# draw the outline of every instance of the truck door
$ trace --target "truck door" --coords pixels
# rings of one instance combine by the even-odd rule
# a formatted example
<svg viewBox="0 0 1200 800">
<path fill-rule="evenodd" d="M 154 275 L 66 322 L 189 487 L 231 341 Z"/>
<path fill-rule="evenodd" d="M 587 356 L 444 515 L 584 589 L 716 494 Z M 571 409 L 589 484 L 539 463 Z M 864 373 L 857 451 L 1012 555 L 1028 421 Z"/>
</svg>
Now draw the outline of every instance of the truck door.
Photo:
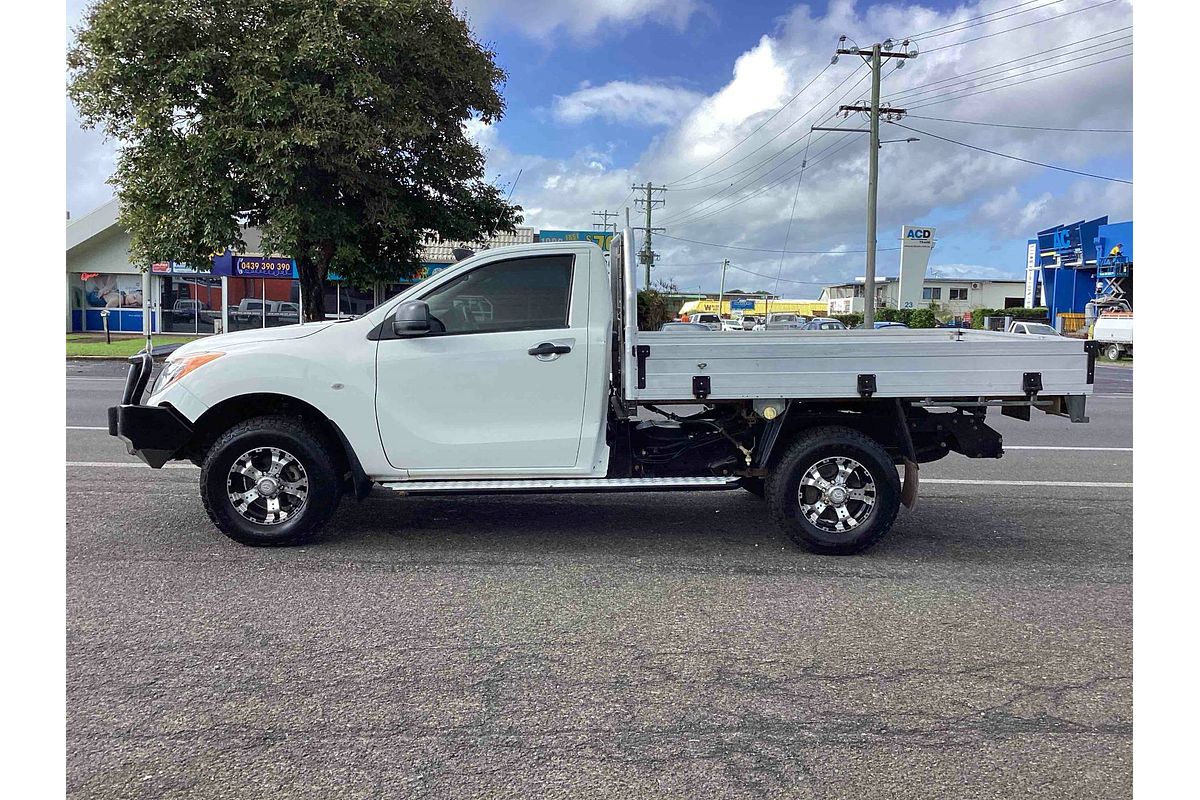
<svg viewBox="0 0 1200 800">
<path fill-rule="evenodd" d="M 588 296 L 589 254 L 585 252 L 521 255 L 485 263 L 411 298 L 426 301 L 439 331 L 414 338 L 383 339 L 378 342 L 376 408 L 380 436 L 389 463 L 414 475 L 431 472 L 486 474 L 574 467 L 578 461 L 588 372 Z"/>
</svg>

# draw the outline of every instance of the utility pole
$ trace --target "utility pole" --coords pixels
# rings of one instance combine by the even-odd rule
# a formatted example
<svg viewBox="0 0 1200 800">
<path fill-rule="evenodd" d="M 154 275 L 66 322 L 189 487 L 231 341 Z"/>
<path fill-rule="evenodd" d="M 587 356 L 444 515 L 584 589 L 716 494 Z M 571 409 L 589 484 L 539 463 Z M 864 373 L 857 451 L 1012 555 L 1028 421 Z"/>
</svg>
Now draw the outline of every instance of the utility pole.
<svg viewBox="0 0 1200 800">
<path fill-rule="evenodd" d="M 599 222 L 593 222 L 593 228 L 605 231 L 611 231 L 614 235 L 617 231 L 617 222 L 618 212 L 611 212 L 606 209 L 601 211 L 592 211 L 592 216 L 601 218 Z M 608 221 L 610 217 L 614 219 L 613 223 Z"/>
<path fill-rule="evenodd" d="M 870 65 L 872 76 L 871 97 L 869 107 L 859 103 L 851 106 L 841 106 L 839 110 L 847 114 L 852 111 L 869 113 L 870 120 L 869 173 L 867 207 L 867 243 L 864 296 L 864 329 L 870 330 L 874 327 L 877 232 L 878 154 L 880 148 L 879 133 L 880 114 L 896 120 L 904 113 L 904 109 L 880 108 L 880 89 L 882 64 L 885 60 L 893 58 L 900 59 L 898 67 L 903 65 L 904 60 L 917 57 L 917 52 L 907 39 L 900 43 L 900 48 L 894 49 L 895 43 L 890 39 L 874 44 L 868 49 L 844 46 L 847 38 L 842 36 L 832 62 L 836 63 L 839 55 L 859 55 Z"/>
<path fill-rule="evenodd" d="M 725 287 L 726 272 L 730 264 L 729 259 L 724 259 L 722 266 L 719 297 L 718 302 L 718 316 L 720 316 L 723 306 L 723 299 Z"/>
<path fill-rule="evenodd" d="M 645 214 L 645 226 L 637 229 L 645 233 L 642 249 L 639 253 L 639 262 L 645 265 L 645 286 L 649 289 L 651 282 L 651 270 L 657 255 L 652 248 L 652 236 L 654 232 L 663 232 L 666 228 L 656 228 L 652 226 L 652 212 L 653 208 L 665 205 L 665 198 L 655 196 L 656 192 L 663 193 L 667 191 L 666 187 L 655 187 L 650 181 L 643 185 L 635 185 L 631 187 L 634 191 L 644 191 L 644 198 L 635 198 L 635 204 L 640 204 Z"/>
</svg>

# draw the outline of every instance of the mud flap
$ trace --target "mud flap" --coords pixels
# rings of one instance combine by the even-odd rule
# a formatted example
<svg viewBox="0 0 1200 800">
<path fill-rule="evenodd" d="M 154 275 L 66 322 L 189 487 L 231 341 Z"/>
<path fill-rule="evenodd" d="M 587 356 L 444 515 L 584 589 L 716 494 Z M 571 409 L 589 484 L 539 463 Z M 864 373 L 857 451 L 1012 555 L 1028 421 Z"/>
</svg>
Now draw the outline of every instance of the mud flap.
<svg viewBox="0 0 1200 800">
<path fill-rule="evenodd" d="M 919 491 L 919 465 L 906 458 L 904 462 L 904 472 L 901 497 L 902 504 L 911 511 L 915 509 Z"/>
</svg>

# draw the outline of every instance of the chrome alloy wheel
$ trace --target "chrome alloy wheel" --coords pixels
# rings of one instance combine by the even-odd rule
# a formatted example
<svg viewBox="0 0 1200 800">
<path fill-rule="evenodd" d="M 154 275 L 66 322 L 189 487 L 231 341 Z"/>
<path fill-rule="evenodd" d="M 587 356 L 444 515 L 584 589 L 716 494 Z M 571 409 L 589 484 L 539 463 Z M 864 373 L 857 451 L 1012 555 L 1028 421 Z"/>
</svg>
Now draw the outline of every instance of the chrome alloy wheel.
<svg viewBox="0 0 1200 800">
<path fill-rule="evenodd" d="M 275 525 L 283 522 L 299 513 L 306 502 L 309 490 L 308 478 L 302 463 L 288 452 L 275 447 L 259 447 L 245 453 L 235 460 L 229 471 L 227 482 L 228 499 L 233 507 L 243 518 L 260 525 Z"/>
<path fill-rule="evenodd" d="M 829 457 L 816 462 L 804 473 L 798 488 L 798 498 L 801 514 L 812 524 L 822 531 L 833 533 L 849 532 L 865 522 L 874 510 L 877 494 L 876 485 L 869 471 L 860 463 L 849 457 Z"/>
</svg>

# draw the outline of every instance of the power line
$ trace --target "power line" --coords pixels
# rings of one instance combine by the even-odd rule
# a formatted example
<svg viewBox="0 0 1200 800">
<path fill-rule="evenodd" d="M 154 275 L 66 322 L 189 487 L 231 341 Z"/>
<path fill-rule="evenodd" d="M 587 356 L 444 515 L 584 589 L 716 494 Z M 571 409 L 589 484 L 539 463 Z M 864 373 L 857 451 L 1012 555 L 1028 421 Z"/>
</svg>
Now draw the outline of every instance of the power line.
<svg viewBox="0 0 1200 800">
<path fill-rule="evenodd" d="M 809 115 L 826 100 L 840 89 L 856 73 L 852 72 L 839 84 L 799 117 L 756 148 L 732 163 L 707 176 L 702 180 L 709 180 L 742 162 L 765 147 L 784 133 L 789 130 Z M 686 188 L 681 188 L 681 183 L 686 185 L 687 181 L 678 181 L 671 184 L 673 189 L 679 191 L 692 191 L 717 185 L 743 174 L 777 157 L 795 144 L 795 141 L 778 152 L 770 156 L 747 169 L 714 183 Z M 850 92 L 869 76 L 865 75 L 851 87 Z"/>
<path fill-rule="evenodd" d="M 807 166 L 807 158 L 811 141 L 811 137 L 806 145 L 799 176 L 797 182 L 785 235 L 783 247 L 785 252 L 790 239 L 790 233 L 794 219 L 794 215 L 800 189 L 803 180 L 805 167 Z M 774 290 L 774 294 L 778 294 L 778 283 L 780 282 L 786 253 L 781 253 Z"/>
<path fill-rule="evenodd" d="M 818 80 L 833 64 L 829 63 L 820 72 L 767 119 L 741 140 L 724 152 L 701 167 L 671 183 L 673 187 L 677 184 L 686 183 L 687 179 L 714 164 L 751 138 L 764 127 L 772 121 L 785 109 Z"/>
<path fill-rule="evenodd" d="M 893 102 L 910 102 L 918 95 L 927 95 L 931 92 L 953 91 L 955 87 L 975 83 L 986 78 L 996 77 L 996 81 L 1012 78 L 1020 78 L 1031 72 L 1039 72 L 1105 53 L 1087 53 L 1098 48 L 1125 47 L 1124 40 L 1132 40 L 1133 36 L 1128 34 L 1107 41 L 1073 49 L 1066 53 L 1047 55 L 1054 50 L 1060 50 L 1087 41 L 1073 42 L 1070 46 L 1056 47 L 996 64 L 927 83 L 909 86 L 890 98 Z M 1038 56 L 1047 56 L 1029 64 L 1019 64 L 1020 61 L 1030 61 Z M 1029 72 L 1006 76 L 1005 72 L 1012 72 L 1017 70 L 1025 70 Z"/>
<path fill-rule="evenodd" d="M 1001 72 L 1010 72 L 1024 68 L 1025 72 L 1007 75 L 999 75 L 989 80 L 979 80 L 991 76 L 985 75 L 967 79 L 934 88 L 914 88 L 902 92 L 889 100 L 904 103 L 923 102 L 931 98 L 919 95 L 943 96 L 938 93 L 949 93 L 977 88 L 1016 78 L 1025 77 L 1034 73 L 1059 69 L 1067 64 L 1096 57 L 1106 52 L 1093 52 L 1074 56 L 1065 60 L 1038 66 L 1028 64 L 1001 70 Z M 1119 39 L 1094 45 L 1082 50 L 1088 50 L 1115 45 L 1118 49 L 1131 46 L 1133 42 L 1118 44 Z M 1048 59 L 1053 61 L 1073 54 L 1066 53 Z M 1132 39 L 1132 36 L 1126 36 L 1121 39 Z"/>
<path fill-rule="evenodd" d="M 727 249 L 757 252 L 797 254 L 802 255 L 831 255 L 860 254 L 866 252 L 865 250 L 847 250 L 826 251 L 784 250 L 726 245 L 701 241 L 660 233 L 660 237 L 699 245 Z M 878 248 L 882 251 L 891 251 L 900 250 L 899 246 L 890 248 Z"/>
<path fill-rule="evenodd" d="M 1055 16 L 1049 17 L 991 33 L 941 46 L 924 51 L 922 54 L 926 54 L 989 38 L 1047 22 L 1059 20 L 1065 17 L 1111 4 L 1119 0 L 1103 0 L 1103 1 Z"/>
<path fill-rule="evenodd" d="M 1029 5 L 1033 3 L 1040 2 L 1040 0 L 1026 0 L 1024 2 L 998 10 L 937 27 L 921 33 L 911 34 L 903 38 L 912 39 L 917 39 L 925 37 L 929 37 L 939 31 L 949 28 L 953 28 L 1007 11 Z"/>
<path fill-rule="evenodd" d="M 1070 169 L 1056 165 L 1039 162 L 973 145 L 914 128 L 897 122 L 892 122 L 893 125 L 927 136 L 975 150 L 1018 161 L 1055 170 L 1103 180 L 1131 185 L 1133 181 Z"/>
<path fill-rule="evenodd" d="M 937 96 L 923 100 L 917 104 L 908 106 L 910 111 L 946 102 L 954 101 L 981 94 L 1017 86 L 1027 83 L 1051 77 L 1055 77 L 1079 70 L 1089 68 L 1120 59 L 1132 57 L 1132 53 L 1127 53 L 1044 75 L 1036 76 L 1020 81 L 962 94 L 957 93 L 965 90 L 957 90 L 945 96 Z"/>
<path fill-rule="evenodd" d="M 1084 128 L 1070 128 L 1035 126 L 996 123 L 973 120 L 965 120 L 942 118 L 911 114 L 907 115 L 912 118 L 971 125 L 1029 130 L 1065 132 L 1114 133 L 1133 134 L 1133 129 L 1106 129 Z"/>
<path fill-rule="evenodd" d="M 1043 50 L 994 64 L 925 83 L 902 88 L 899 94 L 904 95 L 914 90 L 958 81 L 968 76 L 991 71 L 991 70 L 1031 59 L 1057 51 L 1074 47 L 1096 39 L 1131 30 L 1132 26 L 1123 27 Z M 1052 60 L 1061 56 L 1052 56 Z M 1089 46 L 1083 50 L 1093 48 Z"/>
<path fill-rule="evenodd" d="M 712 207 L 705 209 L 703 207 L 715 201 L 719 203 L 730 198 L 735 193 L 746 187 L 745 183 L 738 187 L 739 181 L 735 180 L 723 189 L 717 191 L 701 202 L 685 209 L 668 221 L 675 226 L 687 225 L 714 215 L 741 203 L 762 192 L 796 175 L 794 171 L 787 174 L 781 179 L 774 181 L 749 195 L 720 208 Z M 811 130 L 778 152 L 760 162 L 754 167 L 737 174 L 745 174 L 777 158 L 789 149 L 813 134 Z M 759 181 L 793 159 L 800 153 L 794 153 L 783 161 L 758 176 Z M 837 99 L 834 104 L 839 103 L 870 75 L 869 71 Z M 845 80 L 824 98 L 821 103 L 845 84 Z M 832 116 L 835 112 L 831 109 L 820 121 Z M 827 134 L 823 133 L 812 141 L 818 141 Z M 738 175 L 734 175 L 729 178 L 734 179 Z"/>
<path fill-rule="evenodd" d="M 928 39 L 962 32 L 969 29 L 985 25 L 1015 16 L 1040 10 L 1065 1 L 1063 0 L 1049 0 L 1051 1 L 1034 8 L 1029 8 L 1000 16 L 996 16 L 992 19 L 982 19 L 983 16 L 991 16 L 1020 6 L 1009 7 L 1011 9 L 1002 9 L 987 15 L 983 15 L 974 19 L 981 20 L 970 24 L 964 24 L 960 27 L 939 33 L 925 34 L 908 38 L 915 39 Z M 1019 5 L 1028 5 L 1027 2 Z"/>
<path fill-rule="evenodd" d="M 828 281 L 805 281 L 790 279 L 779 278 L 775 276 L 770 276 L 740 267 L 730 262 L 729 267 L 745 273 L 769 280 L 776 280 L 788 283 L 797 284 L 822 286 L 833 285 Z"/>
</svg>

